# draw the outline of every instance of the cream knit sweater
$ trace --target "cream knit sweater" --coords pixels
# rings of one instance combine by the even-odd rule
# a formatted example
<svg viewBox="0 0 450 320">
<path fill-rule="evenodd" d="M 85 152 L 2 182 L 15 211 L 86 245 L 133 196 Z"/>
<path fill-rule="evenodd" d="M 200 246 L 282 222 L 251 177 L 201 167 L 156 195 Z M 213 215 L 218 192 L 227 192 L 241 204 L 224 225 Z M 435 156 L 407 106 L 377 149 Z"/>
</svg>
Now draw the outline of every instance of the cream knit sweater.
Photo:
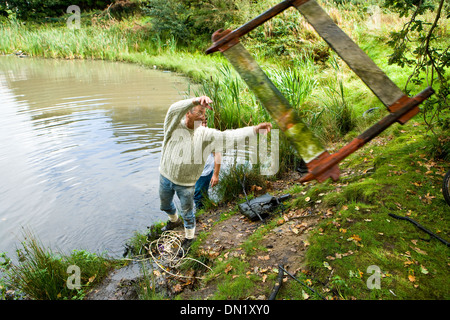
<svg viewBox="0 0 450 320">
<path fill-rule="evenodd" d="M 194 129 L 189 129 L 185 124 L 185 116 L 188 111 L 196 105 L 193 98 L 177 102 L 170 106 L 165 118 L 164 127 L 164 135 L 159 172 L 165 177 L 177 185 L 186 186 L 194 186 L 201 175 L 208 155 L 213 151 L 222 152 L 222 148 L 227 145 L 227 142 L 236 141 L 238 145 L 248 137 L 252 137 L 256 135 L 252 126 L 238 129 L 221 131 L 196 124 Z"/>
</svg>

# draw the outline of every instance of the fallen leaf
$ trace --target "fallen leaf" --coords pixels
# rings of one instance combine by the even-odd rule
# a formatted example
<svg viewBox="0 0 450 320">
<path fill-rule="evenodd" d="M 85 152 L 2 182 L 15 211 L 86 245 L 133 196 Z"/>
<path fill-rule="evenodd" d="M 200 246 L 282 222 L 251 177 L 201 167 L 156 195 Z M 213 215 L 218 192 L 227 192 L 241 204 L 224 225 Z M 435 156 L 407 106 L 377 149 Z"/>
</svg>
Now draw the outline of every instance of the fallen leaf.
<svg viewBox="0 0 450 320">
<path fill-rule="evenodd" d="M 410 282 L 415 282 L 416 279 L 414 275 L 408 275 L 408 278 Z"/>
<path fill-rule="evenodd" d="M 418 253 L 420 254 L 427 255 L 427 252 L 424 251 L 417 247 L 410 247 L 413 249 Z"/>
<path fill-rule="evenodd" d="M 345 257 L 353 254 L 354 252 L 351 250 L 349 250 L 349 251 L 341 255 Z"/>
<path fill-rule="evenodd" d="M 309 295 L 303 290 L 302 291 L 302 295 L 304 300 L 305 300 L 309 299 Z"/>
<path fill-rule="evenodd" d="M 294 227 L 301 229 L 302 228 L 307 228 L 308 226 L 309 225 L 305 222 L 300 223 L 302 224 L 298 224 Z"/>
<path fill-rule="evenodd" d="M 96 276 L 95 274 L 94 276 L 93 276 L 88 279 L 88 283 L 91 283 L 95 280 Z"/>
<path fill-rule="evenodd" d="M 325 267 L 330 270 L 332 270 L 332 269 L 328 262 L 324 261 L 323 263 L 324 267 Z"/>
<path fill-rule="evenodd" d="M 161 274 L 158 270 L 154 270 L 153 273 L 155 275 L 158 277 L 162 275 Z"/>
<path fill-rule="evenodd" d="M 251 191 L 258 191 L 262 190 L 262 187 L 255 185 L 254 184 L 251 188 Z"/>
<path fill-rule="evenodd" d="M 232 264 L 228 264 L 225 269 L 224 272 L 227 274 L 234 268 L 230 265 Z"/>
<path fill-rule="evenodd" d="M 182 290 L 182 288 L 180 284 L 175 284 L 177 285 L 173 286 L 173 288 L 172 288 L 175 293 L 181 292 Z"/>
<path fill-rule="evenodd" d="M 353 241 L 358 242 L 362 240 L 363 239 L 359 238 L 361 237 L 355 234 L 353 234 L 350 238 L 346 239 L 349 241 Z"/>
<path fill-rule="evenodd" d="M 409 260 L 408 260 L 404 262 L 404 266 L 407 267 L 412 264 L 413 264 L 413 262 Z"/>
<path fill-rule="evenodd" d="M 432 199 L 437 198 L 434 196 L 430 196 L 430 195 L 428 192 L 427 195 L 423 196 L 425 197 L 420 199 L 425 203 L 430 204 L 431 204 Z"/>
<path fill-rule="evenodd" d="M 424 274 L 428 274 L 429 272 L 422 264 L 421 266 L 421 272 Z"/>
</svg>

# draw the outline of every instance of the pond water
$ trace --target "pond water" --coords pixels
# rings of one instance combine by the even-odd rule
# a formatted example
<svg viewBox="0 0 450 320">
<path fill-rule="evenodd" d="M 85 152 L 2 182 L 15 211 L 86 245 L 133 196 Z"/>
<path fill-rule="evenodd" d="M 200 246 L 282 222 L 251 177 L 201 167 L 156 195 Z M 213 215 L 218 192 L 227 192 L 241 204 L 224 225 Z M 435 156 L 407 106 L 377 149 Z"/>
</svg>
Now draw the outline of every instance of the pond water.
<svg viewBox="0 0 450 320">
<path fill-rule="evenodd" d="M 150 69 L 131 64 L 99 61 L 59 60 L 20 58 L 13 56 L 0 56 L 0 251 L 13 258 L 23 239 L 23 229 L 29 230 L 45 245 L 59 252 L 68 253 L 74 249 L 82 249 L 97 253 L 105 251 L 111 256 L 118 257 L 122 255 L 126 241 L 132 236 L 134 231 L 145 231 L 148 226 L 167 217 L 159 209 L 158 187 L 159 183 L 158 169 L 163 135 L 162 130 L 166 111 L 173 102 L 186 98 L 189 84 L 187 79 L 172 73 Z"/>
</svg>

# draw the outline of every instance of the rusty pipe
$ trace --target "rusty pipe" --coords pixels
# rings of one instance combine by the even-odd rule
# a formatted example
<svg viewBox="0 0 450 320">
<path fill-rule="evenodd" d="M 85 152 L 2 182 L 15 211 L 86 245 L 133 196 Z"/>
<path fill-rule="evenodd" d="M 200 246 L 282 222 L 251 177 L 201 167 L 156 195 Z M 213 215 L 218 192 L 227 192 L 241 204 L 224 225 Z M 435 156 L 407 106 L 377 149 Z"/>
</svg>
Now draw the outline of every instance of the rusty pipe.
<svg viewBox="0 0 450 320">
<path fill-rule="evenodd" d="M 432 95 L 435 91 L 430 87 L 428 87 L 414 97 L 407 100 L 403 99 L 399 102 L 402 105 L 396 111 L 389 114 L 374 125 L 362 133 L 348 144 L 332 155 L 323 154 L 316 159 L 311 161 L 307 165 L 309 172 L 301 178 L 299 182 L 306 182 L 322 176 L 324 172 L 326 172 L 335 166 L 341 161 L 373 139 L 390 126 L 412 110 Z"/>
<path fill-rule="evenodd" d="M 228 29 L 224 34 L 224 36 L 218 39 L 213 39 L 214 42 L 213 45 L 206 50 L 206 55 L 220 50 L 221 51 L 226 50 L 230 45 L 237 42 L 239 38 L 248 33 L 265 22 L 292 6 L 298 6 L 303 3 L 309 0 L 286 0 L 282 2 L 269 9 L 260 15 L 236 29 L 232 31 Z M 223 31 L 222 28 L 219 32 Z"/>
</svg>

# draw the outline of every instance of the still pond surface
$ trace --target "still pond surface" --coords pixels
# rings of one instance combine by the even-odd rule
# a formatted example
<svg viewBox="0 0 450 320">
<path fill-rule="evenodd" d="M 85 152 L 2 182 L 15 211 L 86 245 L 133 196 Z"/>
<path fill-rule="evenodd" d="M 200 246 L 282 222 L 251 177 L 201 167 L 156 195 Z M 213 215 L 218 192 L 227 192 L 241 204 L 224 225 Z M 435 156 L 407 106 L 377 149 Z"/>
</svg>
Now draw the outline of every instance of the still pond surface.
<svg viewBox="0 0 450 320">
<path fill-rule="evenodd" d="M 145 68 L 132 64 L 97 61 L 74 61 L 21 58 L 13 56 L 0 56 L 0 252 L 6 252 L 9 257 L 14 258 L 23 238 L 23 228 L 31 231 L 45 245 L 58 252 L 69 253 L 76 248 L 98 253 L 105 251 L 111 256 L 118 257 L 122 255 L 126 241 L 132 236 L 134 231 L 143 231 L 153 223 L 167 218 L 160 210 L 158 193 L 159 177 L 158 169 L 163 135 L 163 123 L 166 111 L 173 102 L 186 98 L 189 84 L 187 79 L 171 73 Z"/>
</svg>

